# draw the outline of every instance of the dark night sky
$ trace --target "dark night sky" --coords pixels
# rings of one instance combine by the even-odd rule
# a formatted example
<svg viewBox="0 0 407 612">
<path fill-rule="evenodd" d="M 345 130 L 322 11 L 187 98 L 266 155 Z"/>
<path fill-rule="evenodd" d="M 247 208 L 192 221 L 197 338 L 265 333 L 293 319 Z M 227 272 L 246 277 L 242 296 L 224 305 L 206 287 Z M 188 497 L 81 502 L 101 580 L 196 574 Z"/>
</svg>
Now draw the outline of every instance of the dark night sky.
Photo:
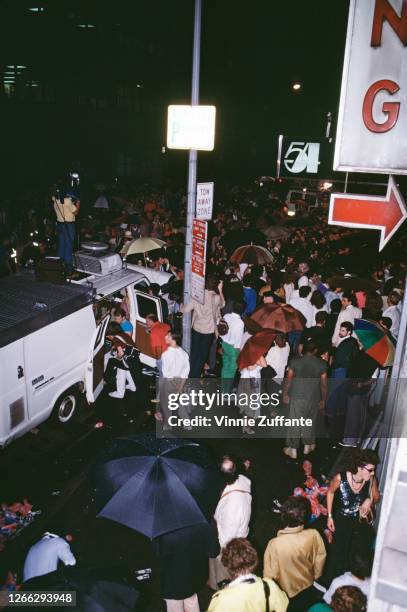
<svg viewBox="0 0 407 612">
<path fill-rule="evenodd" d="M 0 4 L 2 28 L 0 65 L 23 64 L 28 66 L 26 75 L 52 86 L 57 92 L 51 106 L 6 99 L 1 101 L 1 115 L 7 138 L 1 149 L 13 174 L 17 165 L 22 173 L 33 155 L 45 159 L 56 138 L 66 141 L 64 162 L 86 148 L 86 139 L 95 145 L 87 151 L 87 161 L 93 150 L 95 167 L 106 170 L 110 162 L 97 159 L 103 144 L 111 153 L 124 147 L 130 155 L 158 155 L 165 140 L 166 106 L 171 103 L 189 103 L 190 94 L 194 0 L 114 0 L 50 0 L 42 2 L 45 12 L 39 15 L 28 12 L 28 6 L 42 5 L 40 1 L 4 0 Z M 215 153 L 203 155 L 200 164 L 203 172 L 236 175 L 245 167 L 249 174 L 274 174 L 277 134 L 282 133 L 304 136 L 324 135 L 327 111 L 337 112 L 346 32 L 348 5 L 347 0 L 282 1 L 202 0 L 201 103 L 216 104 L 218 114 Z M 132 85 L 143 83 L 140 113 L 135 117 L 123 114 L 119 119 L 113 113 L 87 112 L 69 102 L 70 95 L 80 91 L 92 96 L 104 95 L 119 84 Z M 171 152 L 172 159 L 163 172 L 177 172 L 177 164 L 185 161 L 185 154 Z M 295 94 L 290 87 L 297 80 L 303 84 L 303 90 Z M 78 23 L 93 23 L 96 27 L 89 30 L 78 29 Z M 117 136 L 123 130 L 123 147 Z M 23 148 L 26 155 L 17 157 Z"/>
</svg>

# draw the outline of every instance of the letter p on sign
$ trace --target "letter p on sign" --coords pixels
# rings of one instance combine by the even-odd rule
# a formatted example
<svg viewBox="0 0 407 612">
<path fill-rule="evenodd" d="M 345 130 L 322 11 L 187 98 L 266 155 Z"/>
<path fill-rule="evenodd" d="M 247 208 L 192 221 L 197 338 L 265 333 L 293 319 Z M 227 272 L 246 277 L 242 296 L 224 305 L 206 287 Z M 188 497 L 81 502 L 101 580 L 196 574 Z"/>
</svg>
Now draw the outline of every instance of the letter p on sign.
<svg viewBox="0 0 407 612">
<path fill-rule="evenodd" d="M 186 149 L 205 150 L 210 151 L 214 149 L 215 124 L 216 110 L 215 106 L 205 106 L 169 105 L 168 110 L 167 137 L 167 147 L 170 149 Z"/>
<path fill-rule="evenodd" d="M 174 121 L 171 125 L 171 143 L 175 144 L 176 143 L 177 135 L 179 134 L 180 130 L 180 125 L 178 122 Z M 170 145 L 168 142 L 167 146 L 170 147 Z"/>
</svg>

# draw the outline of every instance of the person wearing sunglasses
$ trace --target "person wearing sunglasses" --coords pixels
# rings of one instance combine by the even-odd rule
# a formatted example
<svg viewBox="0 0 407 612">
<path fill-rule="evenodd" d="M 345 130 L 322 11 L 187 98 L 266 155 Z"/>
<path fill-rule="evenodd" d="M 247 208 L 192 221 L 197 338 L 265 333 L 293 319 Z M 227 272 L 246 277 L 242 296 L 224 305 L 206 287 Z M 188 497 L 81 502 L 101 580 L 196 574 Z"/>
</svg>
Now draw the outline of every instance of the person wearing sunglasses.
<svg viewBox="0 0 407 612">
<path fill-rule="evenodd" d="M 375 452 L 370 449 L 349 448 L 344 455 L 342 463 L 343 470 L 331 479 L 327 495 L 327 508 L 328 512 L 327 527 L 332 536 L 332 541 L 328 551 L 328 557 L 323 578 L 323 583 L 329 586 L 332 580 L 350 569 L 349 564 L 351 547 L 356 545 L 369 547 L 372 529 L 363 531 L 369 538 L 361 538 L 361 522 L 370 523 L 373 510 L 380 498 L 375 472 L 379 460 Z"/>
</svg>

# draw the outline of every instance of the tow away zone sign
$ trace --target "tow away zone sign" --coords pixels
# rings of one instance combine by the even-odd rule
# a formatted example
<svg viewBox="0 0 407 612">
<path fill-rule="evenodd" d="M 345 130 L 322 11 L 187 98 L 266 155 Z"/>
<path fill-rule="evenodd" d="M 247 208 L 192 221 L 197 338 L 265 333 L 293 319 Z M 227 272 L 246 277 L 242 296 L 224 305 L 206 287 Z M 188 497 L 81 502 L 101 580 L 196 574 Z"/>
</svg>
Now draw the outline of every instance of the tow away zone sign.
<svg viewBox="0 0 407 612">
<path fill-rule="evenodd" d="M 197 186 L 196 209 L 196 219 L 203 220 L 212 220 L 213 206 L 214 182 L 209 182 L 207 183 L 198 183 Z"/>
</svg>

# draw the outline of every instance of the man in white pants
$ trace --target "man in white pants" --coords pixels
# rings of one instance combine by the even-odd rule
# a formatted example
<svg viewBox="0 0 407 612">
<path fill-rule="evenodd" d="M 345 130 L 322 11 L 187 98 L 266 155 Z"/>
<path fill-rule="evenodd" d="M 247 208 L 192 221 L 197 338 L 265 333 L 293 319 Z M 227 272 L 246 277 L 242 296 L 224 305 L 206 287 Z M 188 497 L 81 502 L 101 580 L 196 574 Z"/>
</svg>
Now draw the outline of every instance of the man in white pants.
<svg viewBox="0 0 407 612">
<path fill-rule="evenodd" d="M 130 391 L 135 392 L 136 388 L 130 371 L 125 364 L 124 360 L 125 348 L 126 348 L 125 344 L 119 341 L 115 341 L 116 350 L 117 354 L 117 359 L 122 361 L 123 367 L 117 367 L 116 374 L 116 391 L 109 393 L 109 396 L 116 399 L 120 399 L 124 398 L 125 392 L 127 388 Z"/>
</svg>

